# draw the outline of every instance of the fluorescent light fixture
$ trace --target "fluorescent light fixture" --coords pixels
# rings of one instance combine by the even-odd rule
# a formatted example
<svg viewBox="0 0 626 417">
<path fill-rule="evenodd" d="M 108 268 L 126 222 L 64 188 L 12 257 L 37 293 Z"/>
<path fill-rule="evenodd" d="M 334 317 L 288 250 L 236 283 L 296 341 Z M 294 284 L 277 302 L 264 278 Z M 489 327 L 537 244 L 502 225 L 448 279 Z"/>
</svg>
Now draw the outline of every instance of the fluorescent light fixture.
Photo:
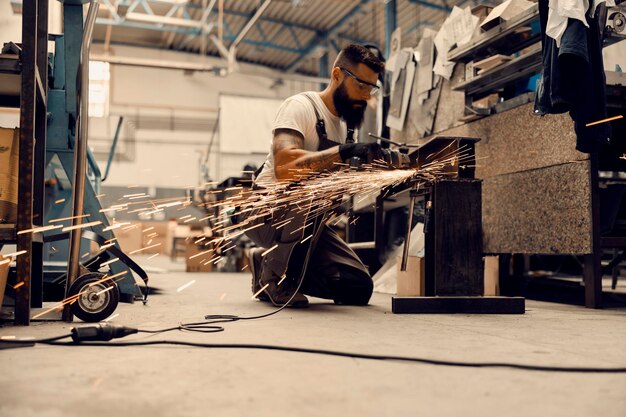
<svg viewBox="0 0 626 417">
<path fill-rule="evenodd" d="M 200 28 L 202 24 L 200 21 L 190 20 L 185 19 L 162 16 L 131 12 L 126 14 L 125 19 L 129 21 L 143 22 L 148 23 L 160 24 L 174 26 L 178 26 L 194 28 Z"/>
</svg>

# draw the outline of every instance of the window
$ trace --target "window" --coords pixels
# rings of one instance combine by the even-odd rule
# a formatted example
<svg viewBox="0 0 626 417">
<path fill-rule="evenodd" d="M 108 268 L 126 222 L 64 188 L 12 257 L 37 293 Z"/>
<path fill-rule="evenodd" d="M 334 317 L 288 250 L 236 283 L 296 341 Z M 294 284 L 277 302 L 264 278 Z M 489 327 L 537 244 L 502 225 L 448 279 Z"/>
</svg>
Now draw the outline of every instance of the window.
<svg viewBox="0 0 626 417">
<path fill-rule="evenodd" d="M 89 61 L 89 117 L 104 117 L 108 116 L 109 106 L 109 90 L 110 74 L 109 63 L 100 61 Z"/>
</svg>

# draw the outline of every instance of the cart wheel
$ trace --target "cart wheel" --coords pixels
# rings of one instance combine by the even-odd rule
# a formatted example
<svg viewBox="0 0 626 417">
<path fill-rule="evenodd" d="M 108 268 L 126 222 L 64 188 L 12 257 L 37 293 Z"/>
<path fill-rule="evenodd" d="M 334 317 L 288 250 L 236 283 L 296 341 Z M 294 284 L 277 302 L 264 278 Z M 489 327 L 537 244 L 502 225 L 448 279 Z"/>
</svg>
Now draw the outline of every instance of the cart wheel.
<svg viewBox="0 0 626 417">
<path fill-rule="evenodd" d="M 69 294 L 71 296 L 78 295 L 76 301 L 72 303 L 72 313 L 80 319 L 86 322 L 98 322 L 110 316 L 115 310 L 119 302 L 120 295 L 117 284 L 109 280 L 103 280 L 103 275 L 99 273 L 86 273 L 77 278 L 70 287 Z"/>
</svg>

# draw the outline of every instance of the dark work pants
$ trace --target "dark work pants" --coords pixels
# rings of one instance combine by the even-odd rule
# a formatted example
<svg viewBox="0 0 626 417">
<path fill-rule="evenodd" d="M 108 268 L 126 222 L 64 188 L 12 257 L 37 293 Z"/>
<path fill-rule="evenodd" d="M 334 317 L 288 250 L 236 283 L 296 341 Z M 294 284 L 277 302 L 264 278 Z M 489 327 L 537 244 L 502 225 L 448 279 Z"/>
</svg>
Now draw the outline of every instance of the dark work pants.
<svg viewBox="0 0 626 417">
<path fill-rule="evenodd" d="M 311 246 L 311 254 L 301 288 L 301 293 L 320 298 L 331 299 L 340 304 L 366 305 L 373 293 L 373 283 L 368 271 L 358 257 L 338 235 L 328 226 L 324 224 L 316 241 L 311 238 L 303 243 L 299 243 L 314 232 L 313 227 L 322 219 L 309 219 L 305 228 L 306 214 L 295 209 L 289 212 L 281 209 L 270 215 L 255 217 L 259 213 L 252 211 L 241 217 L 240 222 L 250 220 L 249 226 L 263 224 L 245 233 L 257 246 L 267 249 L 278 246 L 264 256 L 259 279 L 262 284 L 274 279 L 279 279 L 285 274 L 296 286 L 301 276 L 307 253 Z M 276 228 L 287 219 L 292 219 L 286 225 Z"/>
</svg>

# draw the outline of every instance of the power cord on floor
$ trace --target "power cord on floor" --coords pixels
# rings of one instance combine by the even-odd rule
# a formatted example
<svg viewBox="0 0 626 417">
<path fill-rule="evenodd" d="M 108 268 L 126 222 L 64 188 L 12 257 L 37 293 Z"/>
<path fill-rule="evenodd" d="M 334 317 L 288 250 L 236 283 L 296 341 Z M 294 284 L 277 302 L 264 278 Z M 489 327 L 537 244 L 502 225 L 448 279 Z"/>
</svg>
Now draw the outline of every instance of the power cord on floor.
<svg viewBox="0 0 626 417">
<path fill-rule="evenodd" d="M 497 362 L 473 362 L 450 361 L 404 356 L 367 354 L 317 349 L 271 345 L 249 344 L 216 344 L 169 340 L 102 343 L 115 338 L 119 338 L 140 332 L 152 333 L 150 331 L 115 325 L 108 323 L 96 325 L 73 328 L 71 334 L 44 339 L 8 340 L 0 338 L 0 343 L 17 344 L 22 345 L 26 342 L 34 344 L 41 344 L 57 346 L 81 346 L 118 347 L 160 345 L 174 345 L 218 349 L 257 349 L 304 353 L 372 360 L 382 360 L 418 363 L 439 366 L 448 366 L 472 368 L 507 368 L 531 371 L 578 373 L 600 373 L 605 374 L 626 373 L 626 367 L 610 368 L 580 367 L 566 367 L 531 365 Z M 59 340 L 71 337 L 73 342 L 60 342 Z M 173 327 L 169 330 L 178 329 Z"/>
<path fill-rule="evenodd" d="M 611 368 L 546 366 L 491 362 L 479 362 L 475 363 L 389 355 L 378 355 L 327 350 L 273 345 L 247 344 L 215 344 L 168 340 L 103 343 L 116 338 L 121 338 L 132 334 L 141 333 L 157 334 L 175 330 L 191 332 L 212 333 L 224 331 L 223 327 L 216 324 L 245 320 L 251 320 L 263 318 L 276 314 L 286 308 L 299 291 L 303 282 L 311 252 L 311 244 L 305 257 L 304 266 L 297 287 L 290 300 L 279 308 L 269 313 L 256 316 L 243 317 L 232 315 L 207 315 L 204 322 L 186 323 L 167 328 L 155 330 L 138 329 L 109 323 L 72 328 L 71 333 L 65 335 L 42 339 L 25 339 L 21 340 L 0 338 L 0 345 L 5 344 L 19 346 L 32 346 L 39 344 L 58 346 L 84 346 L 117 347 L 161 345 L 174 345 L 217 349 L 221 348 L 232 349 L 257 349 L 304 353 L 372 360 L 384 360 L 426 364 L 438 366 L 450 366 L 472 368 L 507 368 L 530 371 L 579 373 L 600 373 L 605 374 L 626 373 L 626 367 Z M 314 239 L 319 233 L 324 221 L 314 226 Z M 61 342 L 60 340 L 71 337 L 73 341 Z"/>
<path fill-rule="evenodd" d="M 277 309 L 271 312 L 262 315 L 243 317 L 232 315 L 206 315 L 207 322 L 194 323 L 200 325 L 205 325 L 230 322 L 242 320 L 252 320 L 264 318 L 274 315 L 281 311 L 290 305 L 291 302 L 299 292 L 303 283 L 307 271 L 310 258 L 315 243 L 318 239 L 322 229 L 326 221 L 328 212 L 324 212 L 321 216 L 317 216 L 314 220 L 314 222 L 312 234 L 303 264 L 298 283 L 290 299 Z M 164 331 L 174 330 L 172 329 L 168 329 Z"/>
</svg>

